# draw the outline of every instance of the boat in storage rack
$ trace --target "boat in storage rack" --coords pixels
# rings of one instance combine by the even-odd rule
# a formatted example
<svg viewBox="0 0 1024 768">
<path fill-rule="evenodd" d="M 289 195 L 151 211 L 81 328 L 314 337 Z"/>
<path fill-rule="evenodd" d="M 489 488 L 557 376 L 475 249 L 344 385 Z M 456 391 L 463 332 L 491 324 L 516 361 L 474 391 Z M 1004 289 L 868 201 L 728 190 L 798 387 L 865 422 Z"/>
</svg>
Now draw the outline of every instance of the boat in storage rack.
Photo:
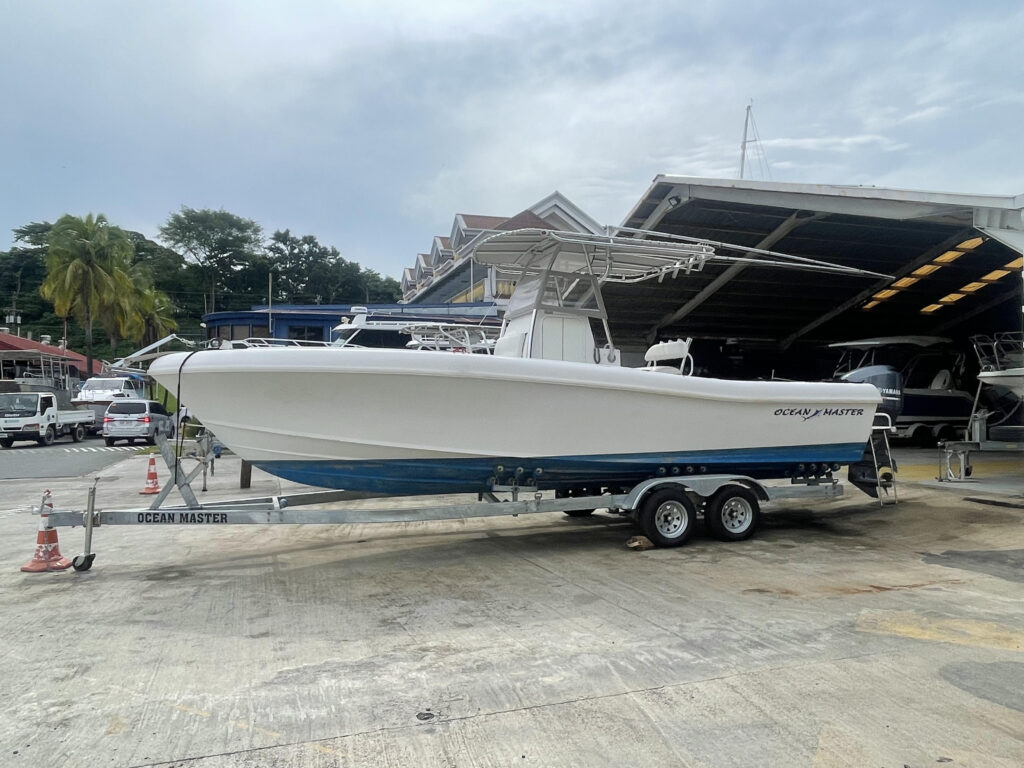
<svg viewBox="0 0 1024 768">
<path fill-rule="evenodd" d="M 654 240 L 636 229 L 598 236 L 531 229 L 494 233 L 473 246 L 472 258 L 517 274 L 516 286 L 492 355 L 342 347 L 229 349 L 167 355 L 154 362 L 148 373 L 175 394 L 235 453 L 272 474 L 314 486 L 392 494 L 482 492 L 507 484 L 564 491 L 629 488 L 650 477 L 737 473 L 754 478 L 816 476 L 862 459 L 880 396 L 874 385 L 853 383 L 718 380 L 682 374 L 683 367 L 624 368 L 613 344 L 601 292 L 602 283 L 684 278 L 711 259 L 747 260 L 720 254 L 710 244 L 681 240 Z M 757 262 L 792 268 L 864 273 L 842 267 L 760 253 Z"/>
</svg>

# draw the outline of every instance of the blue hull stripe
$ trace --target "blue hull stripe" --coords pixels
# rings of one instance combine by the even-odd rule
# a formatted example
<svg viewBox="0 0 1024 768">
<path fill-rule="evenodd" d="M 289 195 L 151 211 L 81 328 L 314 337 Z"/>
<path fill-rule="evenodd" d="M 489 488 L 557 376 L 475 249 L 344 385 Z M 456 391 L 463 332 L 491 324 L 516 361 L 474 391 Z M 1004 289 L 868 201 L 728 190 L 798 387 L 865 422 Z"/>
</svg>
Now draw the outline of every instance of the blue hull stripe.
<svg viewBox="0 0 1024 768">
<path fill-rule="evenodd" d="M 319 487 L 400 495 L 486 492 L 493 479 L 506 484 L 518 478 L 521 485 L 534 480 L 540 489 L 562 489 L 590 485 L 633 485 L 649 477 L 666 475 L 737 473 L 760 479 L 779 478 L 797 474 L 799 465 L 847 464 L 861 461 L 865 443 L 661 453 L 590 455 L 528 458 L 419 459 L 372 461 L 284 461 L 254 462 L 254 466 L 287 480 Z"/>
</svg>

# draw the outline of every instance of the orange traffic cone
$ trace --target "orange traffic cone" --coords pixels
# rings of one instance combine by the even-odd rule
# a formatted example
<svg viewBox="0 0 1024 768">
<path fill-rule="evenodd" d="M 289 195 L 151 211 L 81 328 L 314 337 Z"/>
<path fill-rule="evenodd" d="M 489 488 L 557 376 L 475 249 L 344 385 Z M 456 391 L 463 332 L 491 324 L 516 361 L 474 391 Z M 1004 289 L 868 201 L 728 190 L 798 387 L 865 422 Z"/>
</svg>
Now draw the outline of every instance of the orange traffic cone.
<svg viewBox="0 0 1024 768">
<path fill-rule="evenodd" d="M 49 515 L 53 510 L 50 490 L 45 490 L 40 507 L 40 523 L 37 535 L 37 545 L 32 559 L 21 567 L 21 572 L 39 572 L 64 570 L 71 567 L 72 563 L 70 559 L 63 557 L 59 549 L 57 531 L 49 525 Z"/>
<path fill-rule="evenodd" d="M 158 494 L 160 490 L 156 467 L 155 457 L 151 456 L 149 460 L 146 482 L 144 489 L 140 491 L 140 495 L 147 495 Z"/>
</svg>

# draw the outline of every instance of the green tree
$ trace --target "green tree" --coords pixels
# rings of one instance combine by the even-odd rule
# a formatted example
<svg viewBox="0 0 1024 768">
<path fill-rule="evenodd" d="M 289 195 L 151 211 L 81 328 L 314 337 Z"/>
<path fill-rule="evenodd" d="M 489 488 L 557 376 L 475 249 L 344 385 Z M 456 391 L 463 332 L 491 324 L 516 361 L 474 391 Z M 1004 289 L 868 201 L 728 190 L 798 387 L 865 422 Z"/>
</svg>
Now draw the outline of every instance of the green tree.
<svg viewBox="0 0 1024 768">
<path fill-rule="evenodd" d="M 234 277 L 245 270 L 262 251 L 262 229 L 255 221 L 237 216 L 226 211 L 206 209 L 198 210 L 183 206 L 180 212 L 172 214 L 165 225 L 160 228 L 160 238 L 202 268 L 209 300 L 205 308 L 207 312 L 215 312 L 218 292 L 230 292 L 233 286 L 240 281 Z M 244 273 L 241 277 L 243 282 L 247 279 Z"/>
<path fill-rule="evenodd" d="M 46 252 L 45 243 L 46 235 L 53 226 L 47 222 L 35 222 L 13 230 L 15 243 L 9 252 L 0 252 L 0 310 L 16 310 L 15 314 L 22 317 L 22 326 L 32 326 L 43 316 L 47 308 L 37 292 L 46 274 L 45 259 Z"/>
<path fill-rule="evenodd" d="M 401 286 L 394 278 L 386 277 L 371 269 L 363 269 L 360 276 L 364 287 L 365 299 L 368 303 L 397 303 L 401 296 Z"/>
<path fill-rule="evenodd" d="M 135 255 L 134 266 L 147 270 L 153 288 L 164 296 L 162 301 L 166 309 L 171 312 L 174 326 L 167 331 L 172 332 L 182 328 L 185 333 L 199 334 L 201 330 L 199 323 L 204 311 L 204 290 L 205 276 L 202 268 L 198 264 L 186 262 L 185 258 L 174 250 L 147 238 L 139 232 L 126 232 L 133 243 Z M 157 339 L 168 334 L 163 332 Z"/>
<path fill-rule="evenodd" d="M 64 214 L 53 226 L 46 239 L 48 247 L 46 259 L 47 275 L 40 288 L 40 295 L 53 303 L 58 316 L 66 318 L 70 313 L 84 329 L 88 372 L 92 373 L 93 359 L 93 344 L 92 333 L 94 322 L 116 301 L 118 286 L 122 284 L 116 273 L 127 271 L 132 253 L 131 242 L 120 228 L 110 225 L 103 214 L 95 216 L 91 213 L 84 218 Z"/>
<path fill-rule="evenodd" d="M 22 243 L 41 255 L 45 255 L 49 233 L 53 227 L 53 223 L 45 222 L 31 222 L 21 227 L 15 228 L 13 231 L 15 241 Z"/>
<path fill-rule="evenodd" d="M 134 323 L 129 328 L 133 338 L 142 346 L 154 343 L 178 329 L 178 324 L 174 317 L 175 307 L 165 294 L 152 286 L 141 288 L 136 296 L 133 318 Z"/>
<path fill-rule="evenodd" d="M 324 288 L 323 283 L 315 278 L 334 261 L 341 258 L 337 248 L 322 245 L 313 235 L 299 237 L 293 236 L 288 229 L 274 232 L 266 248 L 275 276 L 275 295 L 290 301 L 300 301 L 307 296 L 314 296 Z"/>
<path fill-rule="evenodd" d="M 395 280 L 381 277 L 376 271 L 361 268 L 359 264 L 344 259 L 336 248 L 323 245 L 312 235 L 296 237 L 288 230 L 274 232 L 266 249 L 275 273 L 275 299 L 298 303 L 326 304 L 360 302 L 388 303 L 397 301 L 400 296 L 400 286 Z"/>
</svg>

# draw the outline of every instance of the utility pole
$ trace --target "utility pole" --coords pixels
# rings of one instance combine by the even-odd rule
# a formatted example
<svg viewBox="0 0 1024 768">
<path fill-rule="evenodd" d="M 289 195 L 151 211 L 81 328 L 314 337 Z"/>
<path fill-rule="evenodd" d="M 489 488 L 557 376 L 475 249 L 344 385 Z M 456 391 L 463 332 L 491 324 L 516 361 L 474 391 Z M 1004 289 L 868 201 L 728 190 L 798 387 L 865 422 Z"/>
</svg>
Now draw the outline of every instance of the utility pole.
<svg viewBox="0 0 1024 768">
<path fill-rule="evenodd" d="M 5 309 L 5 321 L 8 326 L 12 325 L 15 326 L 15 335 L 20 337 L 20 328 L 21 318 L 17 308 L 17 301 L 20 293 L 22 269 L 19 269 L 16 276 L 16 282 L 15 289 L 12 296 L 12 307 Z"/>
<path fill-rule="evenodd" d="M 270 338 L 274 338 L 273 327 L 273 314 L 272 303 L 273 299 L 272 278 L 272 270 L 268 272 L 268 335 Z"/>
</svg>

